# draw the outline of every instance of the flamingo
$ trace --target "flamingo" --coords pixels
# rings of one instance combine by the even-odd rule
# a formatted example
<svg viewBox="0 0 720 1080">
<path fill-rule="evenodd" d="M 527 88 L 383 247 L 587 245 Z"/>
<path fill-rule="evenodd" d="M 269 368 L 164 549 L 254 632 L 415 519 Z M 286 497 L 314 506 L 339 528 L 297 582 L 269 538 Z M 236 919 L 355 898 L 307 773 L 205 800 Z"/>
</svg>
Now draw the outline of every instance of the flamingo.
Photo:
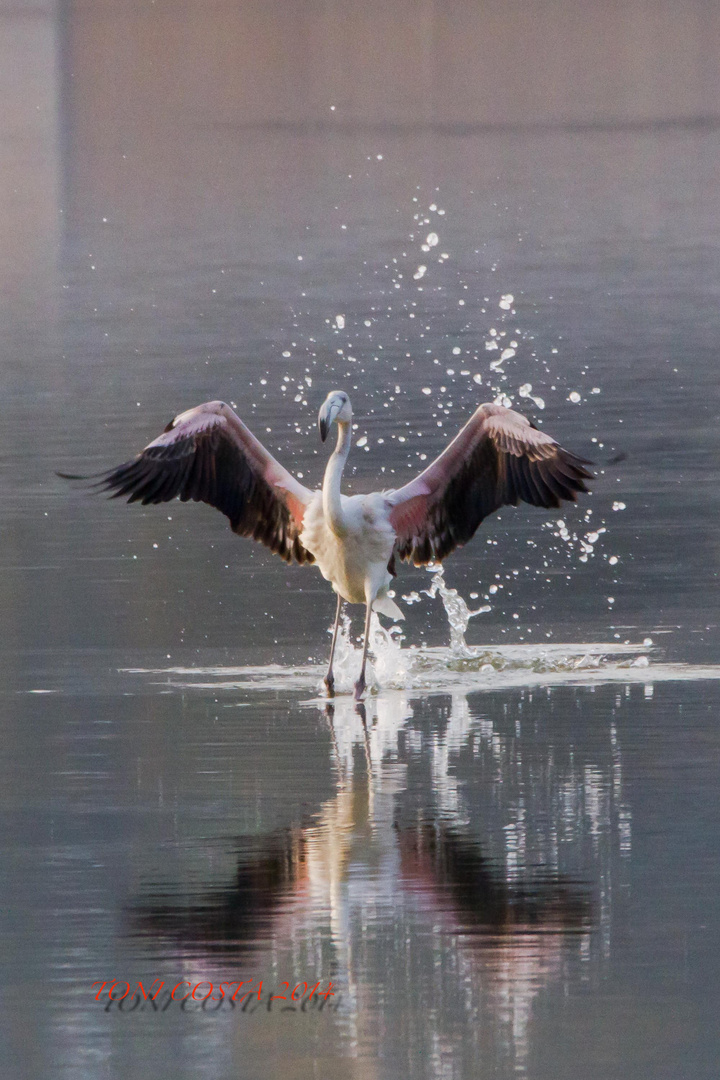
<svg viewBox="0 0 720 1080">
<path fill-rule="evenodd" d="M 353 411 L 348 393 L 337 389 L 328 394 L 317 415 L 320 438 L 325 442 L 334 423 L 337 427 L 337 442 L 327 464 L 321 490 L 309 490 L 274 458 L 226 403 L 212 400 L 179 414 L 135 458 L 94 478 L 98 489 L 143 505 L 166 502 L 176 498 L 205 502 L 226 514 L 235 533 L 260 541 L 288 563 L 315 564 L 338 596 L 325 688 L 329 697 L 334 695 L 333 663 L 343 602 L 366 605 L 361 670 L 353 692 L 359 701 L 366 689 L 366 666 L 372 610 L 398 621 L 404 614 L 389 594 L 397 557 L 417 566 L 440 561 L 471 539 L 483 519 L 504 505 L 517 505 L 518 501 L 553 509 L 587 491 L 584 481 L 594 477 L 584 466 L 591 463 L 562 448 L 553 438 L 514 410 L 495 403 L 482 403 L 442 453 L 416 477 L 400 488 L 350 496 L 341 492 L 342 475 L 350 451 Z M 91 479 L 62 474 L 69 479 Z"/>
</svg>

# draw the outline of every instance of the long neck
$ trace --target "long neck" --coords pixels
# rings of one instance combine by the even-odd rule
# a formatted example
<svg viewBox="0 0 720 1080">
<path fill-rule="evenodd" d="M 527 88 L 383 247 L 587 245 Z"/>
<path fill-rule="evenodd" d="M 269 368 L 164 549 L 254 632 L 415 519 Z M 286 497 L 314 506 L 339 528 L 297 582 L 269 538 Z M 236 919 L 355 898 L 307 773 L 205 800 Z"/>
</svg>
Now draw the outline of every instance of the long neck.
<svg viewBox="0 0 720 1080">
<path fill-rule="evenodd" d="M 334 534 L 342 537 L 347 531 L 347 526 L 341 504 L 341 480 L 351 443 L 351 424 L 338 422 L 338 438 L 336 447 L 328 462 L 325 472 L 322 491 L 324 516 Z"/>
</svg>

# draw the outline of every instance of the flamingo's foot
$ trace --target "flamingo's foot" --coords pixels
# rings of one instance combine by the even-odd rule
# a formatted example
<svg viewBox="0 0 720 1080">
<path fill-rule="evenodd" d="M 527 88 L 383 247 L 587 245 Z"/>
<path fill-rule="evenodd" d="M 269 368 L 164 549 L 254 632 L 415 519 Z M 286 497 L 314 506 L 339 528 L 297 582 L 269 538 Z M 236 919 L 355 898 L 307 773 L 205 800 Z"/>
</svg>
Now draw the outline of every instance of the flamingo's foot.
<svg viewBox="0 0 720 1080">
<path fill-rule="evenodd" d="M 362 698 L 366 688 L 366 684 L 364 672 L 361 672 L 361 675 L 355 684 L 354 693 L 355 700 L 358 701 Z"/>
<path fill-rule="evenodd" d="M 323 681 L 327 692 L 327 696 L 331 698 L 335 696 L 334 684 L 335 684 L 334 676 L 331 673 L 325 676 Z"/>
</svg>

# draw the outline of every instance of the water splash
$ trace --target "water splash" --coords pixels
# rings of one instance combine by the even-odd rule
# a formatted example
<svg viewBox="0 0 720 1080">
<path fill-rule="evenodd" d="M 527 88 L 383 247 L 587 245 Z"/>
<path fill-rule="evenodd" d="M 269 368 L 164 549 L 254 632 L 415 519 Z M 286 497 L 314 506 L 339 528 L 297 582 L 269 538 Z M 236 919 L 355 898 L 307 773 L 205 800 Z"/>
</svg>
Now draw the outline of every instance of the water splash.
<svg viewBox="0 0 720 1080">
<path fill-rule="evenodd" d="M 413 664 L 414 648 L 403 649 L 404 634 L 397 623 L 387 628 L 383 627 L 377 615 L 373 613 L 371 617 L 368 664 L 366 673 L 367 685 L 377 691 L 383 686 L 402 686 L 408 678 Z M 343 611 L 339 628 L 333 667 L 336 691 L 342 693 L 351 691 L 358 677 L 362 654 L 362 636 L 354 640 L 351 628 L 351 621 L 347 613 Z"/>
<path fill-rule="evenodd" d="M 396 623 L 386 628 L 381 624 L 377 615 L 373 613 L 371 620 L 367 677 L 368 685 L 377 690 L 385 686 L 400 687 L 407 685 L 421 663 L 420 657 L 424 650 L 411 646 L 403 649 L 405 636 L 400 625 Z M 439 596 L 447 616 L 450 630 L 450 661 L 471 660 L 479 655 L 478 650 L 466 645 L 465 636 L 470 620 L 476 616 L 491 610 L 490 604 L 471 610 L 457 590 L 446 586 L 442 565 L 433 564 L 426 568 L 432 575 L 431 587 L 421 592 L 432 599 Z M 362 654 L 362 637 L 353 640 L 350 617 L 343 611 L 340 623 L 333 667 L 336 689 L 340 692 L 350 691 L 357 677 Z"/>
<path fill-rule="evenodd" d="M 402 650 L 382 647 L 368 666 L 368 685 L 372 694 L 397 701 L 397 693 L 459 693 L 567 685 L 644 684 L 646 697 L 651 696 L 654 683 L 720 680 L 720 665 L 700 665 L 652 661 L 646 655 L 642 643 L 601 642 L 597 643 L 563 643 L 550 646 L 508 645 L 479 648 L 468 658 L 453 658 L 449 648 L 410 647 Z M 310 693 L 325 698 L 322 680 L 327 665 L 297 665 L 269 664 L 253 666 L 185 666 L 117 668 L 120 677 L 139 676 L 146 688 L 148 675 L 159 693 L 192 690 L 228 693 L 231 697 L 222 707 L 237 707 L 236 692 L 242 690 Z M 350 695 L 359 671 L 361 650 L 349 642 L 343 669 L 336 669 L 336 693 Z"/>
<path fill-rule="evenodd" d="M 450 651 L 454 658 L 469 658 L 476 655 L 478 651 L 468 646 L 465 640 L 465 636 L 470 620 L 476 616 L 491 611 L 490 605 L 484 605 L 474 610 L 470 610 L 462 597 L 457 590 L 448 587 L 444 578 L 444 570 L 441 564 L 432 564 L 426 568 L 433 576 L 433 580 L 429 588 L 422 591 L 432 599 L 439 595 L 446 613 L 450 628 Z"/>
<path fill-rule="evenodd" d="M 642 643 L 567 644 L 471 646 L 464 639 L 471 619 L 492 609 L 488 604 L 471 610 L 460 593 L 446 584 L 442 565 L 430 565 L 426 569 L 433 576 L 429 588 L 420 592 L 431 599 L 440 598 L 448 620 L 450 635 L 449 647 L 404 646 L 405 636 L 399 623 L 384 627 L 376 614 L 372 614 L 366 680 L 372 694 L 387 690 L 441 688 L 469 678 L 480 685 L 490 685 L 502 675 L 501 684 L 520 685 L 548 681 L 565 681 L 582 673 L 617 678 L 630 669 L 651 667 L 647 654 L 649 638 Z M 362 635 L 353 636 L 350 617 L 342 612 L 333 666 L 336 693 L 351 693 L 359 673 L 362 655 Z M 305 680 L 316 678 L 320 668 L 305 669 Z M 303 678 L 299 668 L 288 672 L 291 679 Z M 324 693 L 322 682 L 316 681 L 317 691 Z M 411 593 L 411 603 L 419 598 L 419 594 Z"/>
</svg>

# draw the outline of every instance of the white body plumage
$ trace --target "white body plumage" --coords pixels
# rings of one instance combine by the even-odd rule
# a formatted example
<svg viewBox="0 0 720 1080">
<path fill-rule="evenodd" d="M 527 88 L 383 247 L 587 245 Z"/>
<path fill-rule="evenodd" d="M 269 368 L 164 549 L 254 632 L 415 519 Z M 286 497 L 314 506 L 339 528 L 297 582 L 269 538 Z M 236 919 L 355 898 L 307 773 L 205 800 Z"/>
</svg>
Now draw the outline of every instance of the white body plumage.
<svg viewBox="0 0 720 1080">
<path fill-rule="evenodd" d="M 373 609 L 394 619 L 404 619 L 402 611 L 386 593 L 393 579 L 388 567 L 396 540 L 396 534 L 389 520 L 390 507 L 381 493 L 340 497 L 343 526 L 338 536 L 324 512 L 322 492 L 315 492 L 305 511 L 300 541 L 314 557 L 322 576 L 331 583 L 336 593 L 350 603 L 362 604 L 371 603 Z"/>
</svg>

